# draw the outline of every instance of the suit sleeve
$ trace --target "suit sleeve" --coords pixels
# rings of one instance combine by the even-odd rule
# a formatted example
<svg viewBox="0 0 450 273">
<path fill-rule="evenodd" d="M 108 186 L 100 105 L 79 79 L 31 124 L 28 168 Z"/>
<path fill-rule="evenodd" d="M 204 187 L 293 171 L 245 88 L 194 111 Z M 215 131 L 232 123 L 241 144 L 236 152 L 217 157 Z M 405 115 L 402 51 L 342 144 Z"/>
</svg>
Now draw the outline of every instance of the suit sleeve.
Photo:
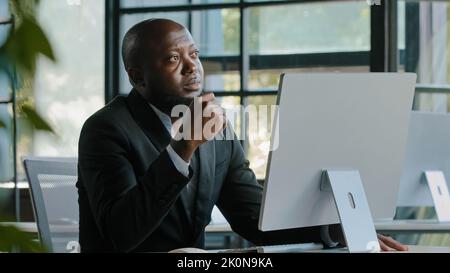
<svg viewBox="0 0 450 273">
<path fill-rule="evenodd" d="M 190 169 L 189 178 L 179 172 L 165 150 L 150 163 L 143 178 L 137 178 L 132 165 L 128 157 L 130 146 L 124 131 L 113 121 L 102 119 L 87 120 L 82 130 L 79 143 L 79 174 L 87 193 L 91 209 L 97 225 L 102 235 L 111 241 L 118 251 L 132 251 L 155 230 L 176 200 L 179 194 L 191 178 L 192 170 Z"/>
<path fill-rule="evenodd" d="M 314 227 L 279 231 L 263 232 L 258 229 L 259 214 L 261 205 L 263 188 L 257 181 L 253 172 L 249 167 L 249 162 L 245 159 L 245 155 L 242 147 L 239 141 L 235 139 L 231 141 L 227 141 L 231 146 L 231 156 L 228 174 L 222 188 L 220 197 L 217 205 L 229 223 L 234 231 L 246 239 L 257 245 L 265 245 L 291 243 L 299 243 L 322 242 L 320 234 L 320 227 Z"/>
</svg>

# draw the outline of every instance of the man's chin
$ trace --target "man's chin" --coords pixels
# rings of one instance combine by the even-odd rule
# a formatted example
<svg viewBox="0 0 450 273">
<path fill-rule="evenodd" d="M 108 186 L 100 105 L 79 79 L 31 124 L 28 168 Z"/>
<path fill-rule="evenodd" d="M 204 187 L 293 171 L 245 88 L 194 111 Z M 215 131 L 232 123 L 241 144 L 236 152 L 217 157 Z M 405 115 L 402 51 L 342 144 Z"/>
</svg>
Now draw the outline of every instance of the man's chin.
<svg viewBox="0 0 450 273">
<path fill-rule="evenodd" d="M 186 95 L 184 96 L 188 98 L 193 98 L 201 96 L 203 92 L 202 89 L 193 90 L 185 89 L 184 90 Z"/>
<path fill-rule="evenodd" d="M 174 106 L 181 105 L 190 106 L 190 105 L 195 97 L 199 97 L 200 96 L 204 93 L 202 89 L 194 90 L 185 90 L 184 88 L 183 92 L 179 92 L 182 94 L 178 95 L 162 95 L 151 99 L 151 103 L 161 111 L 167 114 L 170 114 Z"/>
</svg>

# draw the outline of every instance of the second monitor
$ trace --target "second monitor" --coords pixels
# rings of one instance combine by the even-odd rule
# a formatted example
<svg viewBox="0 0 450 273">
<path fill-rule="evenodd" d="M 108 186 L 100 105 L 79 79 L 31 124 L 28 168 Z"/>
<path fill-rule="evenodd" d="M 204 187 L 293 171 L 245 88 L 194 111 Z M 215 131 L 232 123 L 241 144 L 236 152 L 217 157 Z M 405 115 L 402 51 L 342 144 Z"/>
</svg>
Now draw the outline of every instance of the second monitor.
<svg viewBox="0 0 450 273">
<path fill-rule="evenodd" d="M 450 115 L 438 113 L 412 112 L 403 173 L 401 180 L 398 202 L 398 206 L 418 207 L 425 206 L 434 206 L 436 211 L 437 217 L 440 222 L 446 222 L 450 221 L 450 198 L 448 190 L 448 182 L 450 178 Z"/>
</svg>

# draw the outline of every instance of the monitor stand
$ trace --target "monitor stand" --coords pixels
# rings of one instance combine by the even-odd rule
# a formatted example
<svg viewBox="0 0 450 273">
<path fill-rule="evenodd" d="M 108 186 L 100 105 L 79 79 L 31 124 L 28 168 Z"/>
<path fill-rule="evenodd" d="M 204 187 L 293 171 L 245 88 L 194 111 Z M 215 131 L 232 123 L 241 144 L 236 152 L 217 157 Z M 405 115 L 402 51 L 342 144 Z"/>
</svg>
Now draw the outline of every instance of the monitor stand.
<svg viewBox="0 0 450 273">
<path fill-rule="evenodd" d="M 424 174 L 425 181 L 428 185 L 434 204 L 437 216 L 439 222 L 450 222 L 450 196 L 447 185 L 445 177 L 442 171 L 425 171 Z"/>
<path fill-rule="evenodd" d="M 332 191 L 346 242 L 349 252 L 380 252 L 380 247 L 367 200 L 364 190 L 359 171 L 353 170 L 348 171 L 342 170 L 324 170 L 322 175 L 321 188 L 322 191 Z"/>
</svg>

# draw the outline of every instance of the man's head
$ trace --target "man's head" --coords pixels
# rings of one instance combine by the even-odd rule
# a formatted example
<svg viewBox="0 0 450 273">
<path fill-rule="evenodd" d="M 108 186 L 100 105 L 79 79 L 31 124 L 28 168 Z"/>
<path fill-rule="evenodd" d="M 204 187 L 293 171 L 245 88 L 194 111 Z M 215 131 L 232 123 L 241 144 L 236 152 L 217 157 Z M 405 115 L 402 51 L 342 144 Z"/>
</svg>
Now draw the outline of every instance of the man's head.
<svg viewBox="0 0 450 273">
<path fill-rule="evenodd" d="M 199 51 L 193 40 L 192 36 L 185 27 L 173 21 L 166 19 L 151 19 L 139 23 L 132 27 L 126 34 L 123 41 L 122 53 L 123 61 L 131 83 L 135 89 L 151 103 L 165 112 L 168 113 L 175 104 L 188 104 L 192 97 L 196 97 L 202 92 L 203 84 L 203 68 L 199 58 Z"/>
</svg>

